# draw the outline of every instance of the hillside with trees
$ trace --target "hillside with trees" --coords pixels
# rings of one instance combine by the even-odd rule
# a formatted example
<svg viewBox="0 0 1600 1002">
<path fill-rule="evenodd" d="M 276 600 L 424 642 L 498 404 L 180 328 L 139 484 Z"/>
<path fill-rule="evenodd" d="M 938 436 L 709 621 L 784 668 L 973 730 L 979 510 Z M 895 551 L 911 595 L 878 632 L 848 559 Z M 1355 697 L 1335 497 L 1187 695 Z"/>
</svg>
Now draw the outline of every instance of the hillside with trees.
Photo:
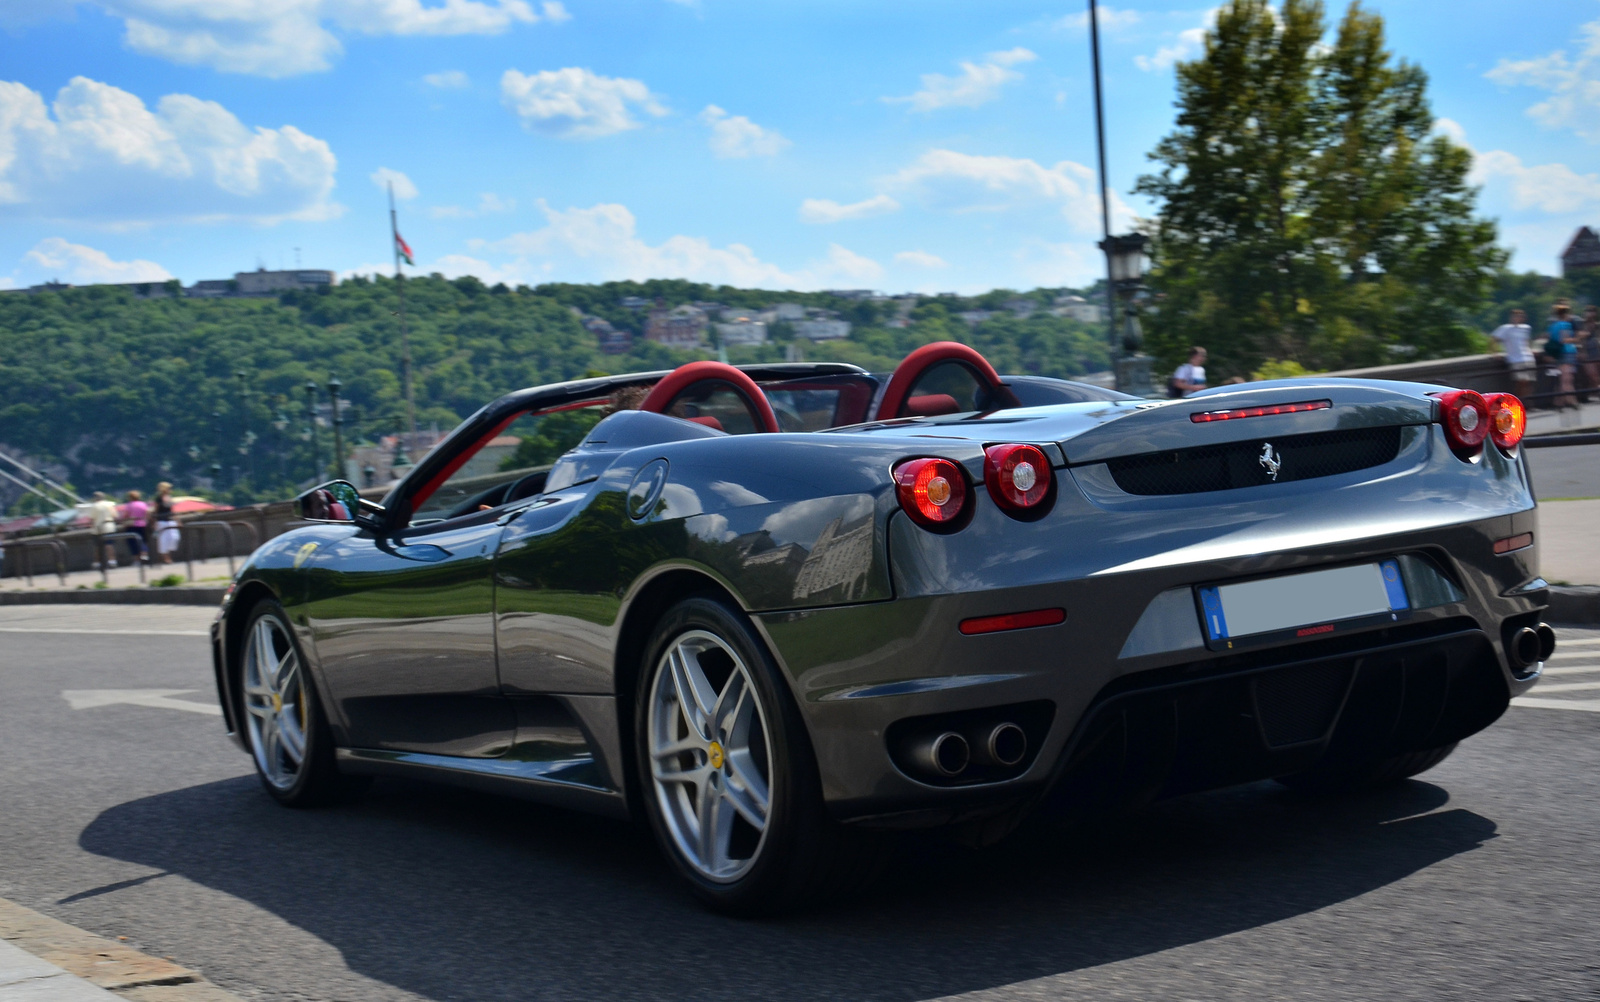
<svg viewBox="0 0 1600 1002">
<path fill-rule="evenodd" d="M 314 476 L 305 383 L 316 383 L 321 454 L 327 462 L 331 437 L 325 385 L 333 375 L 341 381 L 347 447 L 404 429 L 398 289 L 394 280 L 356 278 L 318 292 L 294 292 L 267 299 L 140 299 L 125 287 L 86 287 L 0 298 L 0 448 L 48 467 L 80 491 L 149 489 L 161 478 L 235 502 L 287 496 Z M 619 305 L 628 296 L 671 305 L 704 300 L 754 308 L 784 301 L 831 310 L 854 325 L 848 340 L 796 344 L 780 323 L 771 344 L 728 349 L 734 363 L 781 360 L 793 352 L 808 360 L 842 360 L 885 372 L 921 343 L 949 339 L 972 343 L 1002 370 L 1068 377 L 1108 367 L 1102 331 L 1044 311 L 1062 289 L 1028 292 L 1042 309 L 1025 319 L 1004 312 L 973 327 L 955 315 L 964 310 L 995 309 L 1018 294 L 1004 289 L 978 297 L 941 296 L 922 300 L 901 328 L 886 326 L 895 315 L 892 304 L 822 294 L 735 289 L 672 280 L 511 288 L 433 276 L 405 281 L 418 427 L 447 429 L 494 397 L 512 389 L 596 374 L 669 368 L 715 351 L 674 351 L 636 336 L 627 354 L 607 355 L 574 310 L 641 335 L 645 314 Z M 14 512 L 32 510 L 8 482 L 0 494 Z"/>
</svg>

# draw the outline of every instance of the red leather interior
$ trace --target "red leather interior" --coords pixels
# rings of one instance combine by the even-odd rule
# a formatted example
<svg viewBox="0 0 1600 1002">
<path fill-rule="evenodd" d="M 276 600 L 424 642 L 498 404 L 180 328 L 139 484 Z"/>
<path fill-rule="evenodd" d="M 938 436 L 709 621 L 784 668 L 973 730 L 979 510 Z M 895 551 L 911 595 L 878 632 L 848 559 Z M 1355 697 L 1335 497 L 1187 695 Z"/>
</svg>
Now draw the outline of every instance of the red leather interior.
<svg viewBox="0 0 1600 1002">
<path fill-rule="evenodd" d="M 876 416 L 880 421 L 909 415 L 910 392 L 924 371 L 941 362 L 957 362 L 967 368 L 981 385 L 992 392 L 1002 390 L 1000 378 L 990 363 L 974 349 L 961 343 L 948 341 L 931 343 L 915 350 L 903 360 L 893 373 L 883 395 Z"/>
<path fill-rule="evenodd" d="M 959 406 L 954 397 L 948 394 L 931 394 L 915 395 L 908 398 L 902 408 L 902 414 L 909 416 L 934 416 L 959 412 Z"/>
<path fill-rule="evenodd" d="M 719 419 L 713 416 L 701 416 L 691 417 L 686 420 L 721 431 L 725 430 Z"/>
<path fill-rule="evenodd" d="M 758 429 L 762 431 L 775 433 L 781 430 L 770 404 L 760 387 L 743 372 L 728 364 L 712 361 L 697 361 L 680 366 L 655 385 L 640 406 L 641 410 L 667 414 L 679 395 L 696 383 L 706 380 L 713 380 L 729 384 L 744 400 Z"/>
</svg>

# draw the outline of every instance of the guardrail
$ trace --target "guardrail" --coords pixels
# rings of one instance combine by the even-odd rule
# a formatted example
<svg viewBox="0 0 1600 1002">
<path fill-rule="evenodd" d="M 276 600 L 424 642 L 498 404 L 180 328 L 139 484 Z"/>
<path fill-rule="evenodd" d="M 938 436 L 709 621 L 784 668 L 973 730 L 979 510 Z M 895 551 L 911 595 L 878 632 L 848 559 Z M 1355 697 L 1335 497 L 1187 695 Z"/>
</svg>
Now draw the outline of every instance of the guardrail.
<svg viewBox="0 0 1600 1002">
<path fill-rule="evenodd" d="M 213 520 L 183 522 L 179 527 L 182 538 L 182 546 L 189 580 L 193 581 L 194 546 L 189 541 L 195 537 L 186 530 L 199 530 L 199 537 L 203 545 L 205 538 L 205 529 L 221 529 L 226 540 L 225 552 L 231 578 L 236 572 L 234 559 L 237 548 L 234 533 L 236 528 L 249 530 L 251 537 L 251 553 L 260 545 L 260 536 L 255 527 L 248 522 Z M 209 557 L 201 556 L 202 562 Z"/>
<path fill-rule="evenodd" d="M 108 546 L 114 547 L 113 540 L 137 538 L 143 541 L 145 537 L 143 532 L 124 531 L 95 536 L 96 547 L 99 552 L 94 555 L 102 573 L 102 581 L 109 587 L 109 568 L 102 548 Z M 138 566 L 140 584 L 146 583 L 146 563 L 130 544 L 128 548 L 131 561 Z"/>
<path fill-rule="evenodd" d="M 1529 437 L 1523 439 L 1521 445 L 1526 448 L 1543 448 L 1567 446 L 1600 445 L 1600 433 L 1577 433 L 1573 434 L 1560 434 Z"/>
<path fill-rule="evenodd" d="M 33 587 L 33 570 L 31 554 L 31 548 L 44 547 L 51 549 L 55 556 L 56 572 L 62 585 L 66 586 L 66 547 L 60 540 L 53 539 L 23 539 L 6 541 L 0 546 L 21 548 L 25 573 L 29 588 Z"/>
</svg>

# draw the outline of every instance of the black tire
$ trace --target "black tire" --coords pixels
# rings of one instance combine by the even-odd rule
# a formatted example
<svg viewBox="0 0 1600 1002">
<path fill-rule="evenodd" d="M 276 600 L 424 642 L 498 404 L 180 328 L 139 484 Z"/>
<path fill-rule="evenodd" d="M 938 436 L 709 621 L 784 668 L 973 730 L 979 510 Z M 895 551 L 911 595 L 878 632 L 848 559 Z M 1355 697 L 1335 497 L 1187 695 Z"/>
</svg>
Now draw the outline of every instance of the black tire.
<svg viewBox="0 0 1600 1002">
<path fill-rule="evenodd" d="M 279 602 L 265 598 L 252 609 L 246 621 L 234 674 L 241 728 L 262 786 L 278 803 L 295 808 L 324 806 L 341 801 L 360 788 L 338 773 L 334 743 L 292 624 Z M 284 699 L 281 691 L 276 702 L 257 685 L 259 667 L 250 661 L 267 636 L 284 671 L 274 679 L 288 680 L 290 663 L 299 679 L 284 685 L 293 701 Z M 299 761 L 291 765 L 289 750 L 294 743 L 300 747 Z M 291 726 L 301 740 L 290 743 L 284 734 Z M 277 727 L 276 747 L 266 734 Z"/>
<path fill-rule="evenodd" d="M 724 913 L 750 916 L 785 912 L 861 886 L 872 878 L 877 856 L 871 842 L 827 817 L 814 757 L 806 728 L 786 683 L 762 641 L 742 612 L 720 597 L 698 596 L 685 599 L 668 610 L 652 631 L 640 672 L 634 712 L 635 763 L 641 799 L 658 846 L 693 892 L 706 906 Z M 664 686 L 671 684 L 665 656 L 685 643 L 710 634 L 742 660 L 765 723 L 768 800 L 765 829 L 738 865 L 745 867 L 738 875 L 714 880 L 683 845 L 668 818 L 676 803 L 692 804 L 708 790 L 736 789 L 720 762 L 712 769 L 709 755 L 703 760 L 684 754 L 725 776 L 719 789 L 714 778 L 696 792 L 682 791 L 683 801 L 677 800 L 679 786 L 658 783 L 652 767 L 650 723 L 658 676 Z"/>
<path fill-rule="evenodd" d="M 1278 778 L 1279 783 L 1296 791 L 1316 794 L 1353 792 L 1394 784 L 1432 769 L 1446 759 L 1458 745 L 1453 742 L 1444 746 L 1405 753 L 1357 766 L 1346 766 L 1335 768 L 1314 768 L 1308 771 Z"/>
</svg>

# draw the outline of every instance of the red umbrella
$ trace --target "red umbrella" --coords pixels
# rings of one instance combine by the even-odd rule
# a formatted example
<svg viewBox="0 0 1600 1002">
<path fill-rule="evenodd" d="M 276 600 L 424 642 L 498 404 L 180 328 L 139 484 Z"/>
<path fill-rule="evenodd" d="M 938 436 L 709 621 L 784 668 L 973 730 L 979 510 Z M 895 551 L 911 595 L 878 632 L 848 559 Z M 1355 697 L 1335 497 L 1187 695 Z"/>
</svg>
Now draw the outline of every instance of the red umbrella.
<svg viewBox="0 0 1600 1002">
<path fill-rule="evenodd" d="M 189 496 L 172 498 L 172 509 L 175 514 L 180 514 L 227 510 L 231 510 L 231 506 L 218 504 L 201 498 Z"/>
</svg>

